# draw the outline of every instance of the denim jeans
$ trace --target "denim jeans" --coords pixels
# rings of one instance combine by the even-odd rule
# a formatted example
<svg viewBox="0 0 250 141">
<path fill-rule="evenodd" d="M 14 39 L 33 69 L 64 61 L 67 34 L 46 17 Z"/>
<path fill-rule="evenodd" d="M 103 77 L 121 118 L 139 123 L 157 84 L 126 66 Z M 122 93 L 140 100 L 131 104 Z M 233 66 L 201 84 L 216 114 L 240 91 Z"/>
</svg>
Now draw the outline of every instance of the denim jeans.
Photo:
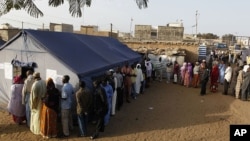
<svg viewBox="0 0 250 141">
<path fill-rule="evenodd" d="M 136 97 L 136 93 L 135 88 L 136 84 L 134 83 L 132 83 L 131 88 L 131 95 L 133 98 Z"/>
<path fill-rule="evenodd" d="M 87 115 L 83 115 L 85 114 L 81 115 L 77 115 L 79 129 L 80 135 L 86 135 L 87 133 Z"/>
<path fill-rule="evenodd" d="M 27 93 L 25 97 L 25 101 L 26 113 L 26 122 L 28 127 L 30 127 L 30 103 L 29 105 L 30 101 L 30 93 Z"/>
</svg>

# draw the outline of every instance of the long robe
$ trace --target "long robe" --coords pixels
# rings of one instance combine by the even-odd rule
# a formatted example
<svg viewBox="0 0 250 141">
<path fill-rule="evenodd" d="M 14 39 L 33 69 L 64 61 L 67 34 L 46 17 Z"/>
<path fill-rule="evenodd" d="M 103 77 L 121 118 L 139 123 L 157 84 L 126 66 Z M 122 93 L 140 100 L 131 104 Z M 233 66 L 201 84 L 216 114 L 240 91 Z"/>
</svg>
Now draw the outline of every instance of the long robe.
<svg viewBox="0 0 250 141">
<path fill-rule="evenodd" d="M 199 65 L 195 65 L 193 69 L 193 74 L 194 76 L 193 77 L 192 86 L 196 88 L 196 86 L 197 88 L 200 82 L 199 79 L 200 81 L 200 74 L 199 76 L 200 66 Z"/>
<path fill-rule="evenodd" d="M 240 70 L 238 73 L 236 86 L 235 87 L 235 94 L 236 98 L 239 98 L 240 93 L 242 84 L 243 82 L 243 70 Z"/>
<path fill-rule="evenodd" d="M 104 125 L 107 125 L 109 123 L 110 119 L 111 112 L 112 108 L 112 104 L 113 90 L 111 85 L 107 84 L 106 85 L 102 85 L 102 86 L 106 93 L 108 104 L 108 111 L 104 118 Z"/>
<path fill-rule="evenodd" d="M 219 70 L 220 74 L 219 77 L 219 81 L 221 84 L 225 82 L 224 81 L 225 69 L 226 69 L 225 64 L 219 64 Z"/>
<path fill-rule="evenodd" d="M 26 106 L 22 105 L 22 92 L 23 84 L 13 84 L 11 87 L 11 98 L 8 104 L 8 108 L 7 108 L 10 114 L 11 113 L 13 116 L 13 120 L 17 123 L 21 123 L 25 118 L 25 107 Z"/>
<path fill-rule="evenodd" d="M 237 66 L 233 68 L 231 81 L 230 84 L 230 88 L 232 89 L 232 93 L 234 96 L 235 92 L 235 87 L 237 82 L 237 78 L 239 73 L 240 68 Z"/>
<path fill-rule="evenodd" d="M 136 95 L 137 94 L 141 93 L 140 92 L 141 84 L 142 81 L 143 83 L 143 77 L 142 70 L 139 68 L 138 67 L 136 71 L 137 71 L 136 79 L 135 86 Z"/>
<path fill-rule="evenodd" d="M 218 88 L 218 84 L 219 74 L 219 70 L 217 65 L 213 66 L 211 73 L 210 79 L 211 81 L 210 85 L 210 89 L 212 92 L 216 92 Z"/>
<path fill-rule="evenodd" d="M 250 79 L 250 72 L 247 72 L 243 73 L 243 81 L 241 89 L 242 88 L 241 94 L 241 98 L 242 100 L 246 100 L 248 97 L 249 92 L 248 89 L 249 91 Z"/>
<path fill-rule="evenodd" d="M 185 82 L 184 81 L 186 71 L 186 67 L 187 63 L 185 62 L 184 62 L 182 67 L 180 68 L 181 78 L 181 83 L 180 81 L 181 85 Z"/>
<path fill-rule="evenodd" d="M 46 91 L 46 85 L 45 81 L 41 80 L 36 80 L 38 81 L 35 81 L 33 85 L 32 85 L 30 97 L 30 101 L 31 115 L 30 128 L 31 132 L 37 135 L 41 134 L 40 133 L 40 117 L 42 102 L 42 98 L 45 97 Z"/>
</svg>

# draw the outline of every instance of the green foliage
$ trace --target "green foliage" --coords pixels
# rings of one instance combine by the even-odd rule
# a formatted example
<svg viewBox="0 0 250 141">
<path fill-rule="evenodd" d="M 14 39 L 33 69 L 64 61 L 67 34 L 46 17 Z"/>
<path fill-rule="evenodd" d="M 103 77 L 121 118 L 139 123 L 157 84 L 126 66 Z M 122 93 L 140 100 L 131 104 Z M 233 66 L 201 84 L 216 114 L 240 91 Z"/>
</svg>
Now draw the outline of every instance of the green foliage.
<svg viewBox="0 0 250 141">
<path fill-rule="evenodd" d="M 229 45 L 234 45 L 236 42 L 236 36 L 235 36 L 232 34 L 226 34 L 222 36 L 222 41 L 228 44 Z"/>
<path fill-rule="evenodd" d="M 43 16 L 43 12 L 37 7 L 33 1 L 34 0 L 0 0 L 0 16 L 1 16 L 9 12 L 13 9 L 19 10 L 23 9 L 27 11 L 27 13 L 34 17 L 38 18 Z M 74 17 L 81 17 L 82 15 L 82 7 L 86 6 L 85 5 L 89 7 L 91 6 L 91 1 L 93 0 L 67 0 L 69 3 L 69 13 Z M 54 7 L 56 7 L 62 5 L 64 2 L 64 0 L 48 0 L 48 5 Z M 136 2 L 138 6 L 141 10 L 142 6 L 143 8 L 147 8 L 148 6 L 148 0 L 136 0 Z"/>
<path fill-rule="evenodd" d="M 232 34 L 226 34 L 222 36 L 222 40 L 236 40 L 236 37 Z"/>
<path fill-rule="evenodd" d="M 201 39 L 217 39 L 220 37 L 214 34 L 210 33 L 200 34 L 201 33 L 197 34 L 197 37 Z"/>
</svg>

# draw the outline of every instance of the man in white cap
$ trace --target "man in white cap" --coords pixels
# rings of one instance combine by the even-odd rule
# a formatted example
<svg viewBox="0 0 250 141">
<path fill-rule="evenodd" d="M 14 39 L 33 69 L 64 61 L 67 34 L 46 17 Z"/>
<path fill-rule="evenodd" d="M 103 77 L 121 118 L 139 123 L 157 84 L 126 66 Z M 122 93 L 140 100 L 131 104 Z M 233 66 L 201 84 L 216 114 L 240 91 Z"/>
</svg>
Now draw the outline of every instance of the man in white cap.
<svg viewBox="0 0 250 141">
<path fill-rule="evenodd" d="M 33 75 L 35 81 L 34 82 L 31 89 L 30 96 L 30 107 L 31 111 L 30 124 L 30 128 L 31 132 L 37 135 L 41 134 L 40 133 L 40 117 L 42 102 L 42 98 L 44 98 L 46 94 L 46 85 L 45 81 L 41 80 L 40 74 L 39 72 L 35 72 Z"/>
</svg>

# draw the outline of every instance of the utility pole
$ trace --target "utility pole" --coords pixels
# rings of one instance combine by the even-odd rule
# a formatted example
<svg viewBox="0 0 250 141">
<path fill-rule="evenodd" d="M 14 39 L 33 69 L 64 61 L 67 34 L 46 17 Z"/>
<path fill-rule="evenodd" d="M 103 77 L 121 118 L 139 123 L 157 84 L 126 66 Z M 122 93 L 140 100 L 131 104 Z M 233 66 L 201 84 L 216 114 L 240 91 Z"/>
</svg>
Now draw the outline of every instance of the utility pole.
<svg viewBox="0 0 250 141">
<path fill-rule="evenodd" d="M 129 38 L 133 37 L 132 36 L 132 29 L 131 31 L 132 27 L 133 18 L 131 18 L 130 27 L 130 33 Z"/>
<path fill-rule="evenodd" d="M 197 34 L 198 22 L 198 10 L 196 10 L 196 26 L 195 24 L 196 29 L 196 33 L 195 38 L 197 38 Z"/>
<path fill-rule="evenodd" d="M 113 26 L 111 22 L 111 26 L 110 37 L 112 37 L 112 26 Z"/>
</svg>

